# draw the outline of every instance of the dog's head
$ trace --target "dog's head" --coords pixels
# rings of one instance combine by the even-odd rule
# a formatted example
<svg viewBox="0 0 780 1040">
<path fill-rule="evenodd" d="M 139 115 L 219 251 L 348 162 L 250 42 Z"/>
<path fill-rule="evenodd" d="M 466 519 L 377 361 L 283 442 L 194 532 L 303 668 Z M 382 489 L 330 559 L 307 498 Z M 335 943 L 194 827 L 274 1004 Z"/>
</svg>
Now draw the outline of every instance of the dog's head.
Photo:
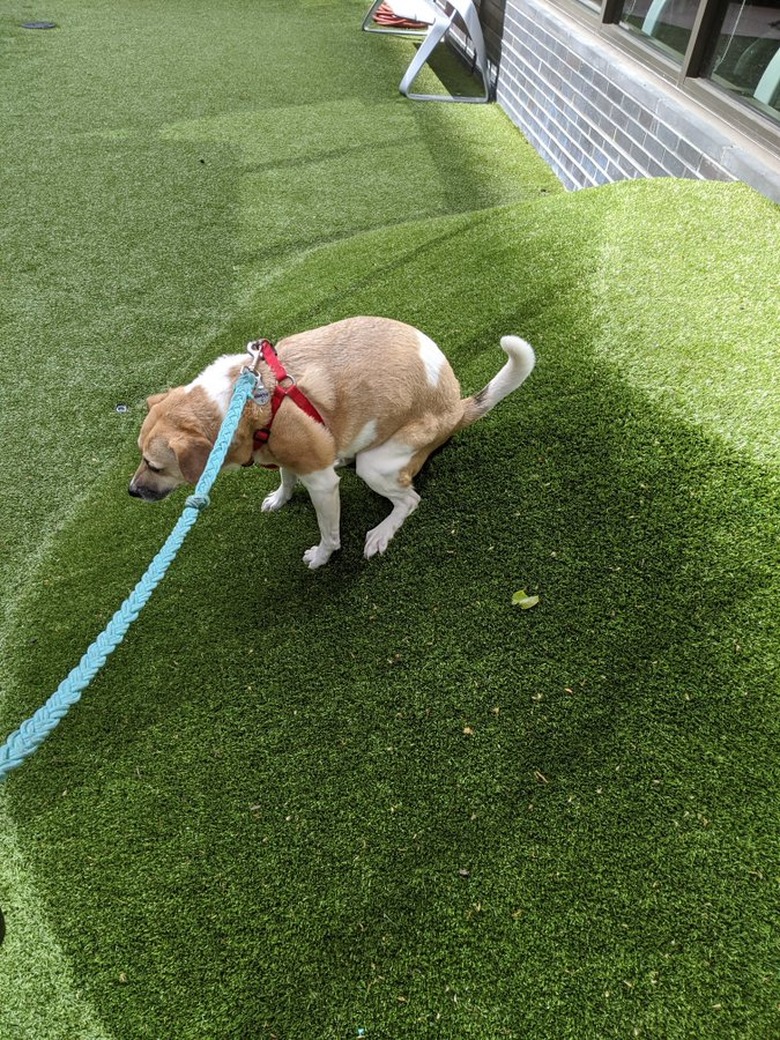
<svg viewBox="0 0 780 1040">
<path fill-rule="evenodd" d="M 158 501 L 183 484 L 194 485 L 202 474 L 215 440 L 203 420 L 191 406 L 182 387 L 148 398 L 147 403 L 149 410 L 141 429 L 138 442 L 142 460 L 131 481 L 128 490 L 131 495 L 147 501 Z"/>
</svg>

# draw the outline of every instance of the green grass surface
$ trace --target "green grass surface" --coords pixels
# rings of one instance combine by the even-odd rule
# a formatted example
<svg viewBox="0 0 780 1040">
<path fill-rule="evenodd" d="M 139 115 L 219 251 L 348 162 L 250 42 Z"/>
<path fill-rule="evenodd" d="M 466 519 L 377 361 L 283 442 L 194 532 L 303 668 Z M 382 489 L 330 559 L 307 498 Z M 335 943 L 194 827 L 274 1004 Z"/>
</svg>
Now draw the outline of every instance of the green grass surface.
<svg viewBox="0 0 780 1040">
<path fill-rule="evenodd" d="M 0 899 L 9 929 L 0 953 L 0 1037 L 12 1040 L 322 1040 L 423 1038 L 769 1038 L 780 1034 L 778 967 L 778 324 L 778 208 L 740 185 L 643 182 L 566 195 L 496 107 L 412 105 L 394 92 L 412 43 L 360 35 L 361 5 L 331 1 L 223 4 L 83 1 L 46 8 L 58 31 L 25 33 L 28 4 L 0 13 L 2 175 L 0 405 L 3 599 L 0 734 L 10 732 L 50 694 L 137 580 L 177 517 L 183 495 L 149 508 L 126 496 L 145 394 L 190 377 L 218 353 L 354 313 L 384 313 L 417 323 L 441 343 L 469 393 L 499 368 L 498 336 L 515 331 L 535 343 L 539 365 L 525 388 L 435 456 L 418 481 L 423 502 L 382 559 L 362 561 L 363 534 L 386 509 L 349 471 L 342 480 L 344 549 L 314 574 L 299 559 L 317 531 L 305 494 L 278 515 L 260 517 L 259 502 L 276 478 L 253 470 L 224 477 L 169 575 L 108 665 L 44 746 L 0 790 Z M 533 611 L 510 606 L 519 587 L 541 596 Z"/>
</svg>

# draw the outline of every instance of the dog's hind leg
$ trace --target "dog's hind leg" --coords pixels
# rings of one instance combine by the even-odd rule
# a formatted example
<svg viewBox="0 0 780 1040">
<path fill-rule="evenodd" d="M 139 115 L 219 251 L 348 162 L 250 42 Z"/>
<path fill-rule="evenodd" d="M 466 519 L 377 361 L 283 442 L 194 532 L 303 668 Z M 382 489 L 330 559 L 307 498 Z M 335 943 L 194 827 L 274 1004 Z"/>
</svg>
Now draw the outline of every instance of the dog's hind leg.
<svg viewBox="0 0 780 1040">
<path fill-rule="evenodd" d="M 364 552 L 366 559 L 383 552 L 406 518 L 418 505 L 420 497 L 412 486 L 411 465 L 417 451 L 396 437 L 375 448 L 358 454 L 356 458 L 356 472 L 372 489 L 390 501 L 393 506 L 391 513 L 378 525 L 367 532 Z"/>
<path fill-rule="evenodd" d="M 260 509 L 265 512 L 279 510 L 282 506 L 288 502 L 292 495 L 298 479 L 297 475 L 290 470 L 284 467 L 280 467 L 280 474 L 281 482 L 277 490 L 269 494 L 263 501 Z"/>
</svg>

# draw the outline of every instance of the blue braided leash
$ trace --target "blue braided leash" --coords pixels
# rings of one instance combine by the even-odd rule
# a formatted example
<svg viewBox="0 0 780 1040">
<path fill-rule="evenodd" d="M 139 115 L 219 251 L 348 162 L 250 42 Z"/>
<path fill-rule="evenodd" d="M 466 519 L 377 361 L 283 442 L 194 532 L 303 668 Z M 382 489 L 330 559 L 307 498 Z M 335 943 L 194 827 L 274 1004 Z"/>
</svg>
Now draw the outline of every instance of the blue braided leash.
<svg viewBox="0 0 780 1040">
<path fill-rule="evenodd" d="M 246 402 L 253 395 L 259 378 L 251 371 L 245 369 L 237 382 L 231 401 L 205 468 L 176 525 L 134 589 L 75 667 L 41 708 L 10 735 L 0 750 L 0 782 L 38 748 L 59 723 L 102 667 L 110 654 L 120 645 L 126 633 L 161 581 L 203 508 L 209 505 L 208 494 L 223 464 Z"/>
</svg>

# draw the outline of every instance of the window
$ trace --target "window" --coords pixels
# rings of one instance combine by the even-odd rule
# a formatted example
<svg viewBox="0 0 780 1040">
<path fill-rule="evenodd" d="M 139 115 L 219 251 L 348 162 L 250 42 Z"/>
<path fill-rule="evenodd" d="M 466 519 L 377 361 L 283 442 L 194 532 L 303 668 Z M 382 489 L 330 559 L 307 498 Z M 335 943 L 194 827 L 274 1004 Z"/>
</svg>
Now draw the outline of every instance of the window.
<svg viewBox="0 0 780 1040">
<path fill-rule="evenodd" d="M 639 32 L 664 50 L 681 59 L 685 55 L 693 27 L 698 5 L 697 0 L 627 0 L 619 23 L 625 27 Z"/>
<path fill-rule="evenodd" d="M 751 3 L 744 1 L 723 3 L 722 10 L 711 40 L 711 53 L 704 72 L 714 82 L 770 114 L 780 114 L 780 3 Z"/>
<path fill-rule="evenodd" d="M 676 63 L 685 79 L 703 77 L 773 119 L 780 120 L 780 0 L 602 0 L 601 17 L 604 22 L 616 22 L 633 35 L 641 37 Z"/>
</svg>

